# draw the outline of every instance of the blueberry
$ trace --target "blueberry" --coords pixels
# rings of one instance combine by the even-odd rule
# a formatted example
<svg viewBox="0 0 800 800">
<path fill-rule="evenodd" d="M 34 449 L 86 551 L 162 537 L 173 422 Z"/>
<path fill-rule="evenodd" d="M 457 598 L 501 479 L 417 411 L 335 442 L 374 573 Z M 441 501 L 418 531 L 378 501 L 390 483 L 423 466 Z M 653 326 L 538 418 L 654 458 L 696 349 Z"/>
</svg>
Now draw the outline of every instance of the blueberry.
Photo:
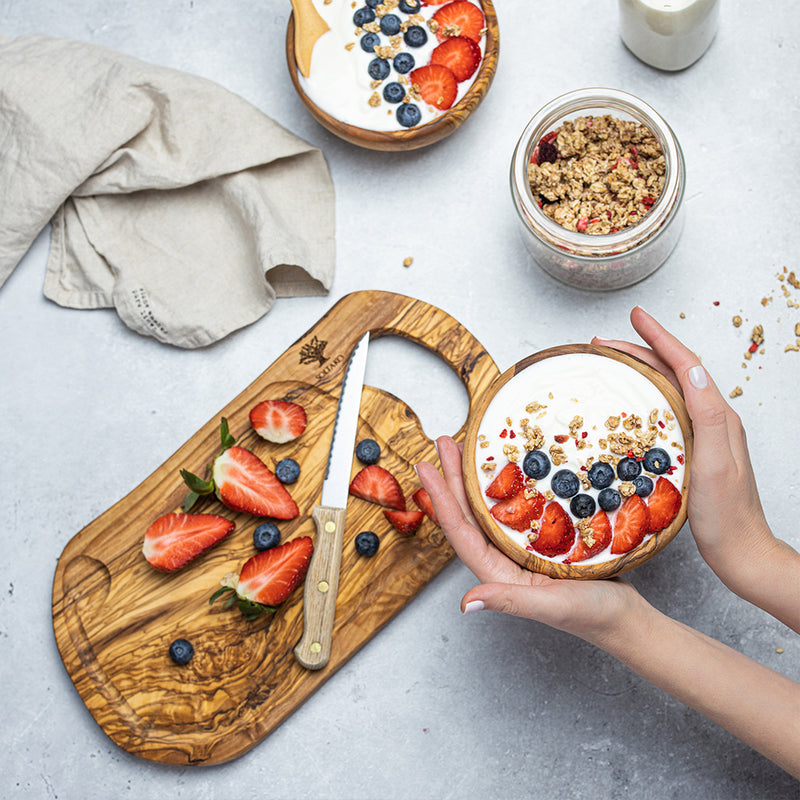
<svg viewBox="0 0 800 800">
<path fill-rule="evenodd" d="M 169 655 L 173 662 L 180 665 L 186 664 L 190 661 L 194 654 L 194 648 L 189 640 L 182 638 L 178 638 L 171 643 L 169 649 Z"/>
<path fill-rule="evenodd" d="M 592 464 L 588 471 L 588 477 L 592 486 L 597 489 L 603 489 L 611 485 L 615 479 L 615 474 L 613 468 L 606 462 L 599 461 Z"/>
<path fill-rule="evenodd" d="M 385 14 L 381 19 L 380 24 L 380 28 L 383 33 L 388 36 L 394 36 L 400 32 L 401 24 L 400 19 L 394 14 Z"/>
<path fill-rule="evenodd" d="M 400 103 L 405 96 L 406 92 L 405 88 L 400 84 L 396 82 L 390 82 L 384 87 L 383 96 L 386 101 L 390 103 Z"/>
<path fill-rule="evenodd" d="M 356 550 L 360 555 L 367 556 L 373 556 L 378 551 L 379 545 L 379 538 L 373 531 L 364 531 L 355 536 L 355 546 Z"/>
<path fill-rule="evenodd" d="M 375 80 L 381 81 L 388 77 L 391 71 L 391 68 L 387 59 L 375 58 L 368 64 L 368 72 L 371 78 Z"/>
<path fill-rule="evenodd" d="M 277 525 L 272 522 L 263 522 L 256 527 L 253 534 L 253 543 L 256 550 L 261 551 L 273 548 L 280 543 L 280 531 Z"/>
<path fill-rule="evenodd" d="M 671 460 L 669 454 L 662 448 L 655 447 L 648 450 L 644 456 L 644 466 L 646 470 L 654 474 L 660 475 L 668 471 L 671 465 Z"/>
<path fill-rule="evenodd" d="M 417 48 L 426 45 L 428 37 L 425 29 L 417 25 L 408 27 L 403 36 L 405 42 L 408 46 Z"/>
<path fill-rule="evenodd" d="M 641 475 L 634 479 L 635 493 L 641 497 L 647 497 L 652 493 L 654 486 L 652 479 L 645 475 Z"/>
<path fill-rule="evenodd" d="M 570 498 L 578 493 L 580 486 L 580 482 L 575 473 L 567 469 L 563 469 L 555 472 L 551 480 L 551 488 L 554 493 L 560 497 L 565 498 Z"/>
<path fill-rule="evenodd" d="M 286 484 L 294 483 L 298 478 L 300 474 L 300 466 L 296 460 L 289 458 L 284 458 L 277 463 L 275 471 L 275 475 L 281 483 Z"/>
<path fill-rule="evenodd" d="M 601 509 L 607 512 L 612 511 L 620 507 L 622 500 L 621 494 L 618 490 L 611 488 L 605 488 L 598 493 L 598 504 Z"/>
<path fill-rule="evenodd" d="M 420 0 L 400 0 L 399 5 L 399 10 L 407 14 L 416 14 L 420 12 L 421 8 Z"/>
<path fill-rule="evenodd" d="M 399 124 L 405 127 L 411 127 L 419 123 L 421 119 L 421 113 L 418 107 L 413 103 L 402 103 L 398 106 L 396 114 Z"/>
<path fill-rule="evenodd" d="M 415 59 L 410 53 L 404 52 L 399 52 L 393 60 L 393 64 L 395 71 L 399 74 L 406 74 L 415 68 Z"/>
<path fill-rule="evenodd" d="M 358 27 L 360 27 L 375 20 L 375 13 L 370 7 L 364 7 L 357 10 L 356 11 L 353 16 L 353 24 Z"/>
<path fill-rule="evenodd" d="M 382 0 L 366 0 L 366 4 L 369 8 L 374 9 L 379 5 Z"/>
<path fill-rule="evenodd" d="M 549 474 L 551 467 L 550 459 L 544 451 L 538 450 L 532 450 L 524 457 L 522 468 L 526 475 L 537 480 L 545 477 Z"/>
<path fill-rule="evenodd" d="M 621 481 L 631 481 L 637 477 L 641 471 L 641 465 L 635 458 L 625 457 L 618 462 L 617 467 L 617 473 Z"/>
<path fill-rule="evenodd" d="M 357 443 L 355 452 L 358 460 L 367 465 L 375 464 L 379 460 L 381 453 L 381 449 L 378 443 L 372 439 L 368 438 L 362 440 Z"/>
<path fill-rule="evenodd" d="M 373 55 L 376 46 L 380 45 L 380 39 L 379 35 L 371 32 L 368 32 L 361 37 L 360 44 L 362 50 Z"/>
<path fill-rule="evenodd" d="M 570 503 L 570 511 L 575 517 L 582 518 L 586 518 L 590 517 L 595 513 L 596 507 L 595 501 L 590 495 L 581 493 L 574 496 Z"/>
</svg>

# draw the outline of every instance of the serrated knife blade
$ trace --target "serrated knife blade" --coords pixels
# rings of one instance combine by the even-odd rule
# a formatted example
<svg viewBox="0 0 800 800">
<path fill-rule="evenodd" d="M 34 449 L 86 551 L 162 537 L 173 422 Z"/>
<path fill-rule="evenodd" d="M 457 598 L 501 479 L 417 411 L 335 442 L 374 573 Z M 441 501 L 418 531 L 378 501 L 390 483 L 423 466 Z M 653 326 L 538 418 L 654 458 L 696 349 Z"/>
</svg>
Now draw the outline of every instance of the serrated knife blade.
<svg viewBox="0 0 800 800">
<path fill-rule="evenodd" d="M 317 533 L 314 549 L 305 580 L 303 607 L 304 627 L 302 636 L 294 651 L 295 657 L 302 666 L 314 670 L 322 668 L 329 662 L 337 594 L 351 470 L 369 343 L 369 331 L 357 343 L 348 362 L 338 403 L 320 502 L 311 510 Z"/>
</svg>

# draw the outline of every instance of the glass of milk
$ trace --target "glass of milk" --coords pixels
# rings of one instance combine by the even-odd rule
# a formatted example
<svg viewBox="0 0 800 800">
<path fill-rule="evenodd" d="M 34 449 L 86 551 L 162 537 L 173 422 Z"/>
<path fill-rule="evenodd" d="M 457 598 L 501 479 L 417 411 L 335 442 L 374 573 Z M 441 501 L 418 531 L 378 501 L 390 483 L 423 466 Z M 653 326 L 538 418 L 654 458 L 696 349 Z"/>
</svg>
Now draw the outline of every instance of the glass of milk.
<svg viewBox="0 0 800 800">
<path fill-rule="evenodd" d="M 624 43 L 639 59 L 652 66 L 663 70 L 674 71 L 683 69 L 694 63 L 705 53 L 716 33 L 719 13 L 719 0 L 619 0 L 620 35 Z"/>
</svg>

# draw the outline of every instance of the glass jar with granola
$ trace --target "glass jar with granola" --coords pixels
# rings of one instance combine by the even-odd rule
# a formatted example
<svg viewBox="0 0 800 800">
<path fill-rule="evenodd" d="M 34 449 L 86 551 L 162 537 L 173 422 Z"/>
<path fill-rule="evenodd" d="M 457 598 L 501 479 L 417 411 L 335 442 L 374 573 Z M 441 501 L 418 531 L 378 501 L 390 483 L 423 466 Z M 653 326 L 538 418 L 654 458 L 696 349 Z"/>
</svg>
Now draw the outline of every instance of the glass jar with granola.
<svg viewBox="0 0 800 800">
<path fill-rule="evenodd" d="M 676 245 L 683 223 L 682 205 L 685 183 L 685 167 L 681 148 L 671 128 L 652 107 L 632 95 L 613 89 L 584 89 L 559 97 L 540 110 L 529 122 L 518 143 L 511 165 L 511 190 L 526 247 L 538 265 L 556 279 L 579 288 L 603 291 L 625 287 L 645 278 L 661 266 Z"/>
</svg>

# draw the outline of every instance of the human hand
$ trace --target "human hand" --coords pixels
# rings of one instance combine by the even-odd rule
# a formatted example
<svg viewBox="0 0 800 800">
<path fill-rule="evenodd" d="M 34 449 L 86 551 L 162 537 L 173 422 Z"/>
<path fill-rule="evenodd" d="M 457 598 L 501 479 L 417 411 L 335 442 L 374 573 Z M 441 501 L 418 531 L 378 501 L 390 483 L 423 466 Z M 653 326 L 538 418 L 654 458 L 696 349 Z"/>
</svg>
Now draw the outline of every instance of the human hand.
<svg viewBox="0 0 800 800">
<path fill-rule="evenodd" d="M 482 583 L 467 592 L 462 601 L 462 611 L 469 612 L 485 608 L 535 620 L 576 635 L 606 649 L 631 616 L 649 607 L 629 583 L 621 579 L 598 581 L 557 580 L 523 569 L 487 540 L 471 512 L 464 488 L 460 447 L 448 436 L 436 440 L 443 474 L 430 464 L 423 462 L 417 466 L 418 476 L 430 496 L 443 531 L 459 557 Z"/>
<path fill-rule="evenodd" d="M 694 429 L 694 451 L 691 465 L 688 498 L 688 515 L 691 529 L 702 557 L 730 589 L 785 620 L 784 612 L 774 608 L 774 599 L 758 595 L 765 585 L 764 576 L 778 567 L 793 550 L 772 535 L 763 512 L 749 455 L 745 432 L 740 418 L 723 397 L 697 356 L 638 306 L 630 313 L 633 327 L 651 349 L 635 344 L 615 340 L 593 339 L 594 343 L 613 347 L 643 360 L 665 375 L 683 394 Z"/>
</svg>

